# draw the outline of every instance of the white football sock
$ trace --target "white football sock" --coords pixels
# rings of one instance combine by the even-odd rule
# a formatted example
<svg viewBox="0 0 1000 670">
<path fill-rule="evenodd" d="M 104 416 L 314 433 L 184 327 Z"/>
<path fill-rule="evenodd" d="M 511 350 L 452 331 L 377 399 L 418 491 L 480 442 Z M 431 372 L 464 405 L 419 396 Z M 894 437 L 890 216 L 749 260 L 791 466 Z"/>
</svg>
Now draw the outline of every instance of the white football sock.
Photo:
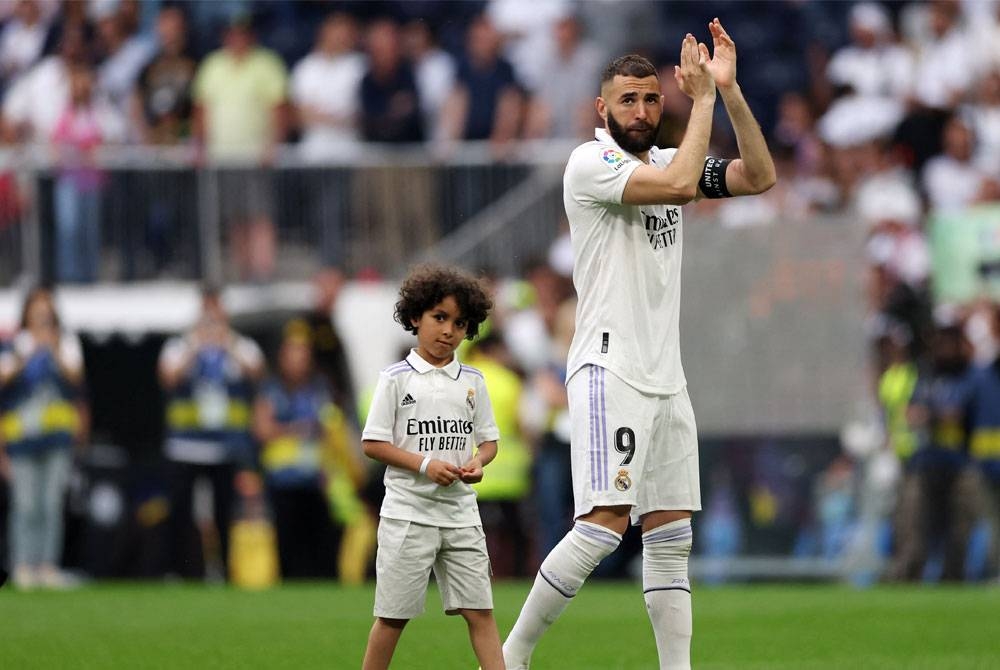
<svg viewBox="0 0 1000 670">
<path fill-rule="evenodd" d="M 643 534 L 643 590 L 649 617 L 653 628 L 659 656 L 661 670 L 686 670 L 690 668 L 690 647 L 692 632 L 692 613 L 690 584 L 688 576 L 688 559 L 692 545 L 692 532 L 690 519 L 682 519 L 655 528 Z"/>
<path fill-rule="evenodd" d="M 573 528 L 549 554 L 543 562 L 519 616 L 505 642 L 503 648 L 506 665 L 509 670 L 527 668 L 532 652 L 540 637 L 558 617 L 602 559 L 612 553 L 622 541 L 620 535 L 600 525 L 578 520 Z"/>
</svg>

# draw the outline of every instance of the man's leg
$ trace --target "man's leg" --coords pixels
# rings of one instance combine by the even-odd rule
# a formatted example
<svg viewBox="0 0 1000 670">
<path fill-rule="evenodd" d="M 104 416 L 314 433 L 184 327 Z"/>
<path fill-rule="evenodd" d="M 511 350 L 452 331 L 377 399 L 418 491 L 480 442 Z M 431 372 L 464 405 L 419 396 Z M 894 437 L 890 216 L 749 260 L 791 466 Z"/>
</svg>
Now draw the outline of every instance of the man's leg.
<svg viewBox="0 0 1000 670">
<path fill-rule="evenodd" d="M 548 555 L 542 564 L 520 614 L 503 646 L 506 665 L 509 670 L 527 668 L 534 648 L 541 636 L 558 617 L 602 559 L 612 553 L 618 547 L 629 520 L 630 506 L 597 507 L 579 518 L 574 526 Z"/>
<path fill-rule="evenodd" d="M 656 511 L 643 516 L 643 591 L 648 614 L 653 628 L 659 656 L 661 670 L 682 670 L 690 668 L 690 645 L 692 634 L 692 613 L 690 584 L 688 576 L 688 559 L 692 545 L 691 513 L 684 511 Z"/>
</svg>

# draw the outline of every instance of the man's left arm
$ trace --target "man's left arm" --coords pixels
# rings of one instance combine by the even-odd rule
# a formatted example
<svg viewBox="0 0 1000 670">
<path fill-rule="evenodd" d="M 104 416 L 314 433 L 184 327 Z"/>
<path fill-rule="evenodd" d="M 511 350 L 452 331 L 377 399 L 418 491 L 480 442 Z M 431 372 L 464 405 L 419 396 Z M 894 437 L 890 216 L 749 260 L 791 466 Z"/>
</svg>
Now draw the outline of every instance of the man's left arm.
<svg viewBox="0 0 1000 670">
<path fill-rule="evenodd" d="M 776 183 L 776 173 L 774 164 L 762 132 L 748 105 L 736 80 L 736 51 L 734 42 L 716 17 L 708 26 L 713 37 L 713 56 L 708 66 L 716 82 L 717 90 L 723 101 L 732 124 L 736 138 L 740 157 L 731 161 L 707 160 L 700 188 L 706 197 L 720 197 L 759 194 L 771 188 Z M 719 190 L 717 181 L 724 178 L 724 187 Z"/>
</svg>

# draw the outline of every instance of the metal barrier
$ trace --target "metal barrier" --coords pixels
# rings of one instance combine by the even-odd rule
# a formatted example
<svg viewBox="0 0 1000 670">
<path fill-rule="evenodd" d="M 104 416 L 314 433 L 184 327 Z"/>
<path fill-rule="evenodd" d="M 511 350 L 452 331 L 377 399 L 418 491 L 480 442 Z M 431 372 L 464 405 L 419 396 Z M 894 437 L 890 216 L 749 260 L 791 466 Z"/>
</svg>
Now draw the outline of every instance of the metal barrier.
<svg viewBox="0 0 1000 670">
<path fill-rule="evenodd" d="M 452 147 L 448 153 L 431 154 L 425 147 L 365 147 L 365 154 L 322 165 L 303 161 L 293 147 L 285 148 L 274 165 L 219 164 L 197 167 L 186 148 L 110 147 L 101 152 L 85 181 L 58 168 L 43 151 L 21 150 L 0 158 L 0 282 L 47 280 L 63 283 L 98 281 L 124 282 L 162 278 L 201 280 L 217 283 L 305 278 L 323 265 L 338 265 L 350 272 L 372 270 L 384 276 L 399 277 L 407 266 L 474 219 L 474 229 L 487 223 L 491 204 L 508 201 L 545 172 L 550 205 L 538 211 L 525 202 L 520 215 L 532 218 L 534 230 L 554 230 L 559 215 L 552 195 L 570 148 L 563 144 L 519 144 L 513 158 L 497 159 L 485 143 L 469 143 Z M 85 230 L 89 216 L 97 219 L 96 241 L 91 244 Z M 14 187 L 4 190 L 4 176 Z M 544 245 L 546 236 L 531 238 Z"/>
</svg>

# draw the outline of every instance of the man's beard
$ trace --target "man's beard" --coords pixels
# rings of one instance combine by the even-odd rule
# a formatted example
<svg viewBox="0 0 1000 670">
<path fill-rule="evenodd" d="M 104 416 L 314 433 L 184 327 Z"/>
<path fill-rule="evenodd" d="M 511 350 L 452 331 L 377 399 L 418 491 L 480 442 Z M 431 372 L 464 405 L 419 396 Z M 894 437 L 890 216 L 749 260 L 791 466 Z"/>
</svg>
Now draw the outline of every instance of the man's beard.
<svg viewBox="0 0 1000 670">
<path fill-rule="evenodd" d="M 636 155 L 647 152 L 654 144 L 659 130 L 659 122 L 655 127 L 648 124 L 640 133 L 635 130 L 628 131 L 617 122 L 608 109 L 607 120 L 608 129 L 611 136 L 621 148 L 630 153 Z"/>
</svg>

